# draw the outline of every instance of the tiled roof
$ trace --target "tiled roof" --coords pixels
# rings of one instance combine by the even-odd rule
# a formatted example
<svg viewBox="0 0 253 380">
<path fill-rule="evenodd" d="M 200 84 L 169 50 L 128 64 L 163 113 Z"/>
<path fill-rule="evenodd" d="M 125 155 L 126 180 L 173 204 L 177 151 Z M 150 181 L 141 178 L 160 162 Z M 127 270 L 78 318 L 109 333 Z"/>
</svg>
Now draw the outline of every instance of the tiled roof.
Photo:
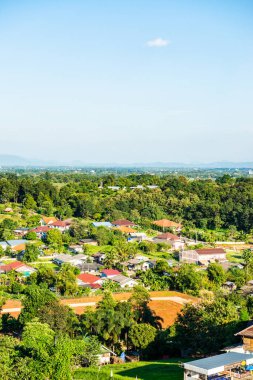
<svg viewBox="0 0 253 380">
<path fill-rule="evenodd" d="M 112 224 L 116 226 L 132 226 L 136 225 L 132 222 L 126 219 L 118 219 L 120 220 L 113 221 Z"/>
<path fill-rule="evenodd" d="M 135 230 L 129 227 L 125 226 L 121 226 L 114 228 L 122 232 L 123 233 L 134 233 L 135 231 Z"/>
<path fill-rule="evenodd" d="M 17 251 L 22 251 L 26 249 L 26 244 L 22 243 L 24 244 L 20 244 L 16 246 L 15 246 L 12 248 L 13 250 L 19 252 Z"/>
<path fill-rule="evenodd" d="M 50 224 L 50 226 L 59 227 L 66 227 L 70 224 L 64 221 L 58 220 Z"/>
<path fill-rule="evenodd" d="M 94 284 L 90 284 L 90 287 L 93 289 L 100 289 L 101 287 L 101 285 L 96 283 L 92 283 Z"/>
<path fill-rule="evenodd" d="M 117 270 L 113 269 L 105 269 L 101 272 L 107 276 L 118 275 L 121 273 Z"/>
<path fill-rule="evenodd" d="M 85 283 L 93 284 L 99 280 L 100 280 L 100 277 L 90 274 L 84 273 L 77 275 L 77 277 L 78 279 Z"/>
<path fill-rule="evenodd" d="M 180 240 L 180 237 L 177 236 L 173 234 L 168 232 L 169 233 L 158 234 L 160 235 L 156 236 L 156 239 L 173 240 Z"/>
<path fill-rule="evenodd" d="M 16 240 L 8 240 L 6 241 L 9 246 L 13 248 L 14 247 L 21 244 L 26 244 L 27 242 L 26 240 L 22 239 L 18 239 Z"/>
<path fill-rule="evenodd" d="M 40 233 L 45 233 L 51 230 L 50 229 L 48 226 L 40 226 L 38 227 L 37 227 L 31 230 L 31 232 Z"/>
<path fill-rule="evenodd" d="M 9 272 L 9 271 L 17 269 L 25 265 L 24 263 L 17 261 L 14 262 L 9 264 L 8 264 L 0 266 L 0 270 L 1 270 L 5 272 Z"/>
<path fill-rule="evenodd" d="M 197 253 L 202 255 L 202 254 L 206 255 L 204 254 L 224 254 L 226 253 L 224 249 L 222 248 L 206 248 L 202 249 L 197 249 L 195 250 Z"/>
<path fill-rule="evenodd" d="M 50 217 L 42 216 L 42 220 L 43 220 L 45 224 L 51 224 L 57 221 L 58 220 L 54 217 Z"/>
<path fill-rule="evenodd" d="M 252 337 L 253 339 L 253 325 L 250 326 L 245 329 L 241 331 L 234 335 L 237 335 L 235 336 L 240 335 L 238 336 Z"/>
<path fill-rule="evenodd" d="M 153 224 L 154 224 L 160 227 L 167 228 L 173 227 L 178 228 L 182 227 L 183 226 L 179 223 L 176 223 L 176 222 L 165 219 L 161 219 L 163 220 L 158 220 L 153 222 Z"/>
</svg>

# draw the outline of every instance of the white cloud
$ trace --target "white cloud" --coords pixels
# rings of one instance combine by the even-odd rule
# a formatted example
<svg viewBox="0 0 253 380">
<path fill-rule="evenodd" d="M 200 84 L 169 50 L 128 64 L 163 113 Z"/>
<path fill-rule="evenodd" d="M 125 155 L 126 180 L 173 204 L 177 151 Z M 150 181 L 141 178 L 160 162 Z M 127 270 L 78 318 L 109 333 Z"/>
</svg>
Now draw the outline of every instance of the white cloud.
<svg viewBox="0 0 253 380">
<path fill-rule="evenodd" d="M 147 41 L 146 45 L 149 47 L 164 47 L 170 44 L 170 41 L 162 38 L 157 38 Z"/>
</svg>

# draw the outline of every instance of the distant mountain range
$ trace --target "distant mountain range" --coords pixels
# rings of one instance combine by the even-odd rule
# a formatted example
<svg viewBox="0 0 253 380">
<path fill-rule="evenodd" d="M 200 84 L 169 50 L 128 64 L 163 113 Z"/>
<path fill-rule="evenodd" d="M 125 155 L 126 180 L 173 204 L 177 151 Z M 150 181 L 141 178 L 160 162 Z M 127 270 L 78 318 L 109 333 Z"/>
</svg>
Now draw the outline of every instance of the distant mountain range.
<svg viewBox="0 0 253 380">
<path fill-rule="evenodd" d="M 80 160 L 76 160 L 71 162 L 46 161 L 38 159 L 33 159 L 25 158 L 20 156 L 12 155 L 0 155 L 0 166 L 5 167 L 55 167 L 59 166 L 82 167 L 121 167 L 125 168 L 129 167 L 146 168 L 176 169 L 177 168 L 203 168 L 209 169 L 220 168 L 225 169 L 232 168 L 236 169 L 249 168 L 253 169 L 253 162 L 226 162 L 226 161 L 207 163 L 201 163 L 197 162 L 193 163 L 167 162 L 169 163 L 161 162 L 137 163 L 126 164 L 118 163 L 85 163 Z"/>
</svg>

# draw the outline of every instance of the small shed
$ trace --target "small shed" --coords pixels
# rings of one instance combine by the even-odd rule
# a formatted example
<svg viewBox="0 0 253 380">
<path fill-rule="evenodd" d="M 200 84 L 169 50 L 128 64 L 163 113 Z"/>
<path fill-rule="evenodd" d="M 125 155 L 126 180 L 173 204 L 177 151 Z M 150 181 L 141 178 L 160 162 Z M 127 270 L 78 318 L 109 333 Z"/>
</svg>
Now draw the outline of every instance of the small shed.
<svg viewBox="0 0 253 380">
<path fill-rule="evenodd" d="M 116 357 L 117 355 L 112 351 L 106 347 L 102 345 L 101 348 L 100 354 L 98 355 L 98 359 L 99 365 L 103 365 L 110 364 L 111 362 L 111 357 L 114 356 Z"/>
</svg>

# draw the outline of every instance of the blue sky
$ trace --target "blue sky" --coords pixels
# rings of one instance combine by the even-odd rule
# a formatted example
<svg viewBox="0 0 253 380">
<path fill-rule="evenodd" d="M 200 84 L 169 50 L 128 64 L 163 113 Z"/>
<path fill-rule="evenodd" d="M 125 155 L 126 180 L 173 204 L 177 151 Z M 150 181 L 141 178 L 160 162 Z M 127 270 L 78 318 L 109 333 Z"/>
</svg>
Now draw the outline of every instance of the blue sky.
<svg viewBox="0 0 253 380">
<path fill-rule="evenodd" d="M 253 137 L 253 2 L 244 0 L 117 0 L 49 0 L 0 0 L 0 115 L 1 153 L 20 155 L 26 157 L 70 162 L 78 159 L 84 163 L 174 162 L 206 162 L 226 160 L 235 161 L 253 161 L 252 145 Z"/>
</svg>

